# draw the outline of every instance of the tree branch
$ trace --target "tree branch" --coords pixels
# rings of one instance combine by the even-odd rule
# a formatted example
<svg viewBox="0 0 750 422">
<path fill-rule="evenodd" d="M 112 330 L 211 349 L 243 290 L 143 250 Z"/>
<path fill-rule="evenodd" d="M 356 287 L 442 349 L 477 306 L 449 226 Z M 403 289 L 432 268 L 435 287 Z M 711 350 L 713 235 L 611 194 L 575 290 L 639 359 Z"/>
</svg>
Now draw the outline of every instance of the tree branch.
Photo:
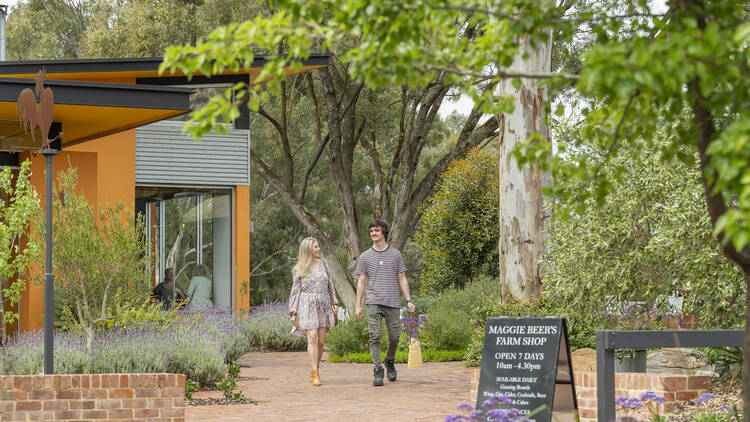
<svg viewBox="0 0 750 422">
<path fill-rule="evenodd" d="M 281 248 L 265 258 L 259 263 L 255 266 L 252 269 L 249 274 L 249 277 L 264 275 L 271 272 L 267 272 L 260 274 L 255 274 L 256 271 L 260 268 L 268 261 L 275 256 L 285 252 L 285 248 Z"/>
<path fill-rule="evenodd" d="M 617 125 L 613 134 L 613 140 L 610 146 L 594 172 L 593 179 L 598 179 L 600 176 L 600 172 L 603 166 L 614 151 L 618 147 L 620 130 L 625 120 L 627 113 L 633 102 L 636 97 L 640 94 L 640 90 L 636 90 L 629 98 L 624 109 L 621 117 Z"/>
<path fill-rule="evenodd" d="M 546 79 L 558 77 L 574 80 L 580 79 L 580 75 L 563 72 L 530 72 L 503 70 L 496 71 L 491 74 L 487 74 L 477 73 L 464 68 L 454 65 L 454 67 L 426 66 L 419 69 L 424 72 L 439 71 L 443 71 L 462 76 L 473 78 L 483 78 L 486 80 L 497 78 L 515 78 L 538 79 Z"/>
<path fill-rule="evenodd" d="M 300 203 L 304 203 L 306 192 L 308 185 L 309 178 L 312 172 L 320 158 L 325 148 L 328 143 L 330 138 L 330 134 L 329 133 L 319 145 L 315 157 L 306 170 L 300 191 L 299 198 Z"/>
</svg>

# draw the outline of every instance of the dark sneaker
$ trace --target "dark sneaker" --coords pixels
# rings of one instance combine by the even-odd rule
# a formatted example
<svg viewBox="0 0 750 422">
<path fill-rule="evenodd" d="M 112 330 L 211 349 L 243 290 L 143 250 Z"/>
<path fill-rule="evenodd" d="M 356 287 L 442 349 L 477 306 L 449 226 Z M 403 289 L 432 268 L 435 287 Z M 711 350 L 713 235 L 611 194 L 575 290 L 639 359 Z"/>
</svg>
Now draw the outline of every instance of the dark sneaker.
<svg viewBox="0 0 750 422">
<path fill-rule="evenodd" d="M 376 386 L 383 386 L 384 382 L 383 380 L 384 378 L 384 370 L 382 366 L 379 365 L 374 367 L 374 374 L 373 385 Z"/>
<path fill-rule="evenodd" d="M 392 382 L 396 381 L 397 377 L 397 373 L 395 367 L 394 361 L 392 360 L 386 360 L 385 362 L 385 366 L 387 373 L 387 377 L 390 382 Z"/>
</svg>

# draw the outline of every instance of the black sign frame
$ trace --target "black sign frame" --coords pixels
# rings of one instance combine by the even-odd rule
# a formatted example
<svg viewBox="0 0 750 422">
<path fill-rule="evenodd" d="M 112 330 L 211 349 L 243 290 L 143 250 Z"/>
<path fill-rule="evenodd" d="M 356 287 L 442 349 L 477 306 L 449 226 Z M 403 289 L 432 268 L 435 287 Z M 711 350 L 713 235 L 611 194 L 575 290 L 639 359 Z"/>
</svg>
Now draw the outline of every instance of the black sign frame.
<svg viewBox="0 0 750 422">
<path fill-rule="evenodd" d="M 508 407 L 518 409 L 523 416 L 532 413 L 541 406 L 546 406 L 528 420 L 538 422 L 550 422 L 554 412 L 558 421 L 566 411 L 572 421 L 577 418 L 578 409 L 566 318 L 554 317 L 493 317 L 487 319 L 476 405 L 477 410 L 482 409 L 482 403 L 493 395 L 502 395 L 509 398 L 513 403 Z"/>
</svg>

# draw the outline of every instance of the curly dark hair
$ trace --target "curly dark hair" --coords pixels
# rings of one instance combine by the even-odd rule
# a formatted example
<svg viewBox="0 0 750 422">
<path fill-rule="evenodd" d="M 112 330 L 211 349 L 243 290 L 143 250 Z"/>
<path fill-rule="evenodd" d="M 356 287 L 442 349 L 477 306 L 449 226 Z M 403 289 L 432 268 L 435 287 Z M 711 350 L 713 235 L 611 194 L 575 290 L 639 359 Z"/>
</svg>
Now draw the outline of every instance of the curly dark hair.
<svg viewBox="0 0 750 422">
<path fill-rule="evenodd" d="M 383 220 L 379 219 L 375 219 L 369 224 L 368 228 L 368 232 L 369 234 L 369 230 L 375 227 L 380 227 L 386 241 L 387 239 L 388 241 L 389 228 L 388 223 Z"/>
</svg>

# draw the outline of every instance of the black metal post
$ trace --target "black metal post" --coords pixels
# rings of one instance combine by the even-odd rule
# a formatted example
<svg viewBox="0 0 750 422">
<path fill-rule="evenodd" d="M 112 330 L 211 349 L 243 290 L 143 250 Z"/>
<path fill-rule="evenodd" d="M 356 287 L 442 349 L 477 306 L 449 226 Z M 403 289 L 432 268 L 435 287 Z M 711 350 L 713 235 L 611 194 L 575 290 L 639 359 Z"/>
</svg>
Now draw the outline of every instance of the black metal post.
<svg viewBox="0 0 750 422">
<path fill-rule="evenodd" d="M 38 151 L 45 156 L 46 168 L 46 266 L 44 278 L 44 374 L 54 374 L 53 348 L 54 336 L 54 275 L 52 269 L 52 250 L 53 192 L 53 162 L 54 156 L 58 154 L 58 149 L 46 148 Z"/>
<path fill-rule="evenodd" d="M 608 347 L 608 331 L 596 331 L 597 378 L 597 417 L 598 421 L 610 422 L 616 419 L 614 404 L 615 404 L 614 349 Z"/>
</svg>

